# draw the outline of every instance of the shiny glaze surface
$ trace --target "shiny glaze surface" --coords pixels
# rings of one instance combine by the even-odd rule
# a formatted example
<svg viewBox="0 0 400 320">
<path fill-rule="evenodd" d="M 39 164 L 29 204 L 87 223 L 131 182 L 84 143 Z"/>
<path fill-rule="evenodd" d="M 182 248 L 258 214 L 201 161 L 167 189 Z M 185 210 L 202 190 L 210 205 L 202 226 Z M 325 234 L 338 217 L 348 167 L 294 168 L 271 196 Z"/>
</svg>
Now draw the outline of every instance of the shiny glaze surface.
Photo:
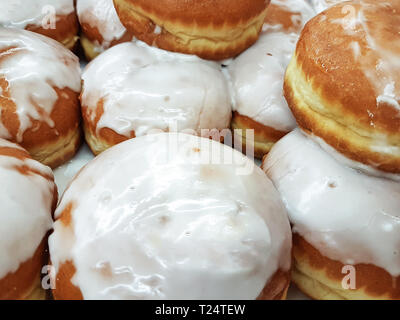
<svg viewBox="0 0 400 320">
<path fill-rule="evenodd" d="M 2 0 L 0 3 L 0 25 L 7 27 L 14 27 L 23 29 L 30 25 L 40 26 L 45 25 L 50 21 L 50 14 L 54 12 L 58 15 L 67 15 L 75 11 L 73 0 L 6 0 Z"/>
<path fill-rule="evenodd" d="M 288 270 L 290 263 L 291 234 L 286 212 L 272 183 L 258 167 L 240 153 L 215 141 L 184 134 L 157 134 L 126 141 L 106 151 L 89 163 L 74 180 L 66 191 L 56 212 L 55 230 L 49 239 L 51 258 L 57 271 L 65 261 L 72 261 L 76 270 L 71 282 L 80 289 L 85 299 L 256 299 L 272 275 L 278 270 Z M 72 203 L 69 225 L 65 225 L 63 214 Z M 237 175 L 238 171 L 249 166 L 253 169 L 246 175 Z M 214 165 L 208 161 L 219 158 L 224 160 Z"/>
<path fill-rule="evenodd" d="M 12 273 L 18 270 L 19 265 L 32 257 L 48 231 L 52 225 L 52 210 L 54 191 L 54 184 L 51 180 L 53 175 L 51 169 L 34 160 L 5 155 L 5 150 L 10 150 L 15 149 L 19 151 L 25 152 L 21 147 L 2 139 L 0 139 L 0 245 L 0 279 L 4 278 L 8 273 Z"/>
<path fill-rule="evenodd" d="M 97 124 L 97 130 L 104 128 L 109 128 L 121 135 L 129 136 L 133 130 L 136 136 L 141 136 L 153 130 L 178 130 L 223 129 L 229 127 L 231 116 L 231 107 L 228 86 L 218 64 L 200 59 L 196 57 L 169 52 L 155 48 L 149 47 L 142 42 L 117 45 L 101 55 L 89 64 L 83 73 L 84 87 L 81 101 L 83 108 L 88 108 L 93 122 L 99 105 L 103 101 L 103 112 Z"/>
<path fill-rule="evenodd" d="M 16 139 L 21 143 L 24 131 L 32 126 L 32 119 L 43 121 L 53 128 L 54 124 L 50 117 L 54 104 L 59 100 L 55 88 L 68 88 L 76 92 L 80 91 L 81 86 L 79 61 L 76 56 L 57 42 L 46 37 L 27 31 L 0 27 L 0 78 L 4 79 L 6 84 L 0 90 L 0 96 L 6 100 L 11 100 L 19 119 L 19 127 Z M 7 124 L 3 122 L 0 126 L 0 138 L 8 138 Z M 0 109 L 5 107 L 0 105 Z"/>
<path fill-rule="evenodd" d="M 345 166 L 323 150 L 317 143 L 303 135 L 300 130 L 296 130 L 278 142 L 264 161 L 263 167 L 267 174 L 272 180 L 280 193 L 288 211 L 294 232 L 299 234 L 325 256 L 333 260 L 340 261 L 344 264 L 356 264 L 360 263 L 371 264 L 383 268 L 395 277 L 400 275 L 400 256 L 399 252 L 400 234 L 400 184 L 392 180 L 367 175 Z"/>
</svg>

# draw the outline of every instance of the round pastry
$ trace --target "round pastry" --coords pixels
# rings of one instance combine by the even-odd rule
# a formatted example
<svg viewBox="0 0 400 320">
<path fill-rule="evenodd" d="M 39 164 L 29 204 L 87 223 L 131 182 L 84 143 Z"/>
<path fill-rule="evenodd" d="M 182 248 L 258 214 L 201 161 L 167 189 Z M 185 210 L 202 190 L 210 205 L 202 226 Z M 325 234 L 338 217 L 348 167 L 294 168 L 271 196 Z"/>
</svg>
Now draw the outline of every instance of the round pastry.
<svg viewBox="0 0 400 320">
<path fill-rule="evenodd" d="M 274 143 L 296 127 L 296 122 L 288 106 L 283 94 L 283 85 L 285 70 L 295 49 L 298 33 L 306 22 L 314 16 L 314 11 L 305 1 L 293 0 L 273 0 L 268 10 L 267 20 L 263 27 L 263 31 L 257 43 L 239 56 L 227 67 L 232 86 L 234 114 L 231 127 L 235 129 L 236 137 L 242 140 L 244 147 L 250 145 L 254 148 L 254 152 L 257 157 L 261 158 L 270 150 Z M 246 129 L 254 129 L 254 138 L 246 136 Z"/>
<path fill-rule="evenodd" d="M 47 256 L 45 252 L 47 245 L 47 234 L 52 226 L 52 217 L 57 201 L 57 189 L 54 183 L 52 171 L 47 167 L 30 158 L 29 154 L 21 147 L 8 141 L 0 139 L 0 235 L 0 300 L 31 299 L 44 299 L 45 293 L 41 288 L 40 278 L 43 266 L 47 264 Z"/>
<path fill-rule="evenodd" d="M 288 211 L 293 228 L 293 250 L 295 262 L 292 277 L 297 286 L 312 298 L 321 299 L 400 299 L 400 261 L 399 257 L 400 229 L 400 184 L 396 181 L 364 174 L 346 166 L 323 150 L 317 141 L 308 138 L 297 129 L 277 143 L 264 160 L 263 167 L 279 191 Z"/>
<path fill-rule="evenodd" d="M 25 30 L 0 28 L 0 137 L 20 144 L 31 154 L 33 158 L 51 167 L 55 167 L 72 157 L 79 146 L 80 136 L 79 124 L 80 120 L 79 107 L 79 94 L 81 86 L 79 60 L 75 55 L 54 40 Z"/>
<path fill-rule="evenodd" d="M 350 0 L 311 0 L 311 2 L 317 13 L 319 13 L 336 4 L 344 2 Z"/>
<path fill-rule="evenodd" d="M 237 0 L 233 2 L 229 0 L 189 0 L 185 1 L 177 0 L 113 0 L 122 24 L 140 40 L 165 50 L 197 55 L 205 59 L 216 60 L 222 60 L 236 56 L 249 47 L 256 41 L 264 21 L 269 0 Z"/>
<path fill-rule="evenodd" d="M 305 129 L 320 137 L 348 158 L 379 170 L 391 173 L 400 173 L 400 65 L 399 61 L 400 49 L 400 3 L 396 1 L 377 2 L 369 0 L 342 3 L 330 8 L 311 20 L 304 29 L 297 46 L 296 52 L 287 70 L 285 82 L 285 95 L 300 127 Z"/>
<path fill-rule="evenodd" d="M 27 1 L 23 0 L 8 0 L 0 2 L 0 25 L 7 27 L 13 27 L 33 31 L 57 40 L 69 49 L 73 49 L 78 39 L 78 21 L 76 17 L 74 4 L 74 0 L 31 0 Z"/>
<path fill-rule="evenodd" d="M 185 131 L 189 130 L 195 134 L 201 134 L 229 128 L 231 117 L 231 104 L 228 86 L 222 73 L 220 66 L 216 63 L 202 60 L 196 57 L 173 53 L 150 47 L 143 43 L 136 43 L 130 42 L 117 45 L 102 54 L 89 64 L 83 74 L 83 88 L 81 98 L 82 110 L 86 140 L 93 152 L 97 154 L 112 146 L 125 140 L 157 131 Z"/>
<path fill-rule="evenodd" d="M 56 289 L 52 291 L 55 299 L 266 299 L 284 299 L 289 283 L 289 272 L 291 261 L 291 234 L 286 212 L 272 183 L 252 161 L 237 151 L 216 141 L 180 133 L 161 133 L 130 140 L 111 148 L 89 163 L 75 178 L 66 190 L 55 214 L 54 231 L 49 239 L 50 258 L 55 270 Z"/>
<path fill-rule="evenodd" d="M 81 42 L 83 49 L 88 60 L 92 60 L 99 54 L 116 44 L 132 40 L 133 36 L 129 33 L 121 23 L 117 14 L 112 0 L 77 0 L 77 12 L 80 24 L 82 29 Z"/>
</svg>

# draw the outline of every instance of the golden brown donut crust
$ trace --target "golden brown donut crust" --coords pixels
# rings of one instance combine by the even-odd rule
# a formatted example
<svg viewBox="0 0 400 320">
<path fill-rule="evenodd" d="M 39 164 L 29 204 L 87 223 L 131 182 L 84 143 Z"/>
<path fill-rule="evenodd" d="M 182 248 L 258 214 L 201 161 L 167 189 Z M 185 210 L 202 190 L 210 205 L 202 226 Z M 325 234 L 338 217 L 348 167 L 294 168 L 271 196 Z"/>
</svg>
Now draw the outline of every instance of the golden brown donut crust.
<svg viewBox="0 0 400 320">
<path fill-rule="evenodd" d="M 46 235 L 31 258 L 20 264 L 20 265 L 17 271 L 8 274 L 0 280 L 0 300 L 10 300 L 35 299 L 40 296 L 38 295 L 45 296 L 34 291 L 39 291 L 43 293 L 42 289 L 37 287 L 40 282 L 41 271 L 43 266 L 47 264 L 48 258 L 47 241 L 48 235 Z M 24 150 L 11 147 L 0 147 L 0 155 L 3 156 L 14 157 L 23 160 L 31 158 L 29 154 Z M 26 175 L 37 174 L 54 183 L 54 181 L 53 177 L 47 176 L 43 176 L 43 174 L 28 167 L 25 166 L 20 168 L 14 168 L 22 174 Z M 58 193 L 56 185 L 54 184 L 52 214 L 53 214 L 57 204 L 58 198 Z M 35 296 L 31 294 L 35 292 Z"/>
<path fill-rule="evenodd" d="M 14 101 L 11 97 L 9 83 L 5 78 L 0 78 L 0 83 L 1 93 L 0 97 L 1 121 L 11 136 L 8 140 L 18 143 L 27 150 L 34 159 L 44 164 L 54 168 L 64 163 L 72 158 L 79 148 L 81 142 L 80 121 L 80 113 L 79 94 L 68 88 L 61 89 L 54 87 L 54 89 L 58 95 L 58 99 L 54 105 L 53 110 L 50 116 L 54 123 L 54 127 L 50 127 L 45 121 L 40 121 L 31 119 L 32 126 L 25 131 L 22 137 L 22 141 L 18 141 L 17 137 L 20 124 L 17 112 L 17 107 Z M 0 61 L 12 53 L 12 48 L 8 48 L 0 52 Z"/>
<path fill-rule="evenodd" d="M 242 141 L 242 150 L 245 154 L 247 142 L 246 135 L 246 130 L 254 130 L 254 142 L 250 140 L 250 146 L 254 146 L 254 156 L 259 159 L 262 159 L 271 149 L 275 143 L 285 136 L 288 132 L 279 131 L 271 127 L 262 124 L 254 120 L 235 111 L 233 115 L 231 126 L 235 134 L 240 133 L 239 138 L 241 137 Z"/>
<path fill-rule="evenodd" d="M 123 25 L 140 40 L 165 50 L 190 54 L 195 54 L 203 58 L 213 60 L 221 60 L 233 57 L 239 54 L 249 47 L 257 40 L 264 21 L 269 0 L 238 0 L 233 2 L 229 0 L 189 0 L 185 1 L 175 0 L 114 0 L 115 7 Z M 156 31 L 158 25 L 160 30 Z"/>
<path fill-rule="evenodd" d="M 371 50 L 366 40 L 366 32 L 357 24 L 354 32 L 345 31 L 341 24 L 331 21 L 344 21 L 349 4 L 357 12 L 362 8 L 358 0 L 337 5 L 325 11 L 309 22 L 304 29 L 297 46 L 296 52 L 287 70 L 284 88 L 289 105 L 298 122 L 299 126 L 322 138 L 329 144 L 350 159 L 375 167 L 380 170 L 393 173 L 400 173 L 400 123 L 399 110 L 385 102 L 377 103 L 378 93 L 375 84 L 364 70 L 379 73 L 376 69 L 380 58 L 380 51 Z M 362 2 L 371 6 L 364 13 L 368 22 L 368 26 L 378 44 L 398 56 L 400 55 L 399 35 L 400 31 L 400 2 L 392 1 L 392 7 L 384 5 L 368 0 Z M 360 44 L 360 55 L 356 57 L 352 44 L 356 41 Z M 390 147 L 390 151 L 377 150 L 373 147 L 378 142 L 384 146 Z M 396 77 L 396 90 L 400 93 L 400 69 Z"/>
<path fill-rule="evenodd" d="M 382 268 L 369 264 L 358 264 L 354 265 L 356 278 L 356 290 L 345 290 L 342 286 L 342 281 L 346 275 L 342 271 L 345 265 L 341 262 L 332 260 L 326 257 L 319 251 L 298 234 L 293 234 L 293 241 L 294 267 L 292 275 L 294 283 L 306 294 L 310 297 L 316 299 L 324 299 L 328 300 L 337 299 L 362 300 L 367 299 L 393 299 L 397 300 L 400 299 L 400 277 L 395 278 Z"/>
<path fill-rule="evenodd" d="M 26 30 L 38 33 L 51 38 L 61 43 L 70 50 L 74 49 L 78 39 L 79 23 L 75 12 L 68 15 L 57 15 L 56 29 L 45 29 L 41 26 L 31 25 L 27 25 Z"/>
</svg>

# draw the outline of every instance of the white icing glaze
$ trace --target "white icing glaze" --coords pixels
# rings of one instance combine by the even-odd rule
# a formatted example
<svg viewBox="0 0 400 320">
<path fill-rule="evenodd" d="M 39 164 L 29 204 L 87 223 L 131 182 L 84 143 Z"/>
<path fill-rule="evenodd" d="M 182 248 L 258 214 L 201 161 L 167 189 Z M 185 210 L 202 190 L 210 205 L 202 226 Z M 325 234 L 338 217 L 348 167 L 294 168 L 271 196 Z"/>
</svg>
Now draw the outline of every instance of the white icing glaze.
<svg viewBox="0 0 400 320">
<path fill-rule="evenodd" d="M 261 35 L 260 40 L 252 47 L 246 51 L 237 58 L 229 65 L 228 70 L 232 85 L 232 93 L 234 96 L 234 102 L 233 109 L 242 115 L 247 116 L 256 121 L 264 125 L 269 126 L 281 131 L 289 131 L 295 128 L 296 124 L 295 120 L 291 112 L 283 95 L 283 84 L 285 71 L 295 47 L 298 37 L 294 34 L 288 34 L 281 32 L 268 32 Z"/>
<path fill-rule="evenodd" d="M 46 16 L 55 12 L 58 16 L 67 15 L 75 11 L 73 0 L 2 0 L 0 3 L 0 25 L 8 27 L 15 27 L 23 29 L 30 25 L 40 26 L 47 21 Z"/>
<path fill-rule="evenodd" d="M 72 160 L 54 170 L 55 181 L 57 185 L 59 194 L 62 195 L 65 190 L 74 177 L 81 169 L 83 167 L 90 161 L 95 157 L 86 144 L 81 147 L 81 148 Z"/>
<path fill-rule="evenodd" d="M 52 176 L 51 169 L 32 159 L 22 160 L 12 157 L 0 155 L 0 237 L 0 279 L 4 278 L 7 274 L 17 271 L 21 264 L 33 256 L 37 248 L 52 225 L 51 210 L 52 208 L 54 184 L 40 175 L 33 173 L 26 175 L 19 172 L 15 167 L 19 167 L 26 166 L 47 176 Z M 22 148 L 5 140 L 0 139 L 0 148 L 4 147 L 18 149 Z"/>
<path fill-rule="evenodd" d="M 22 142 L 22 137 L 25 130 L 31 127 L 31 119 L 46 121 L 52 128 L 54 124 L 50 117 L 54 105 L 58 99 L 58 95 L 54 89 L 54 87 L 62 89 L 69 88 L 76 92 L 80 92 L 80 68 L 78 58 L 72 53 L 57 42 L 46 37 L 27 31 L 15 29 L 0 28 L 0 50 L 4 50 L 9 49 L 4 53 L 10 53 L 12 47 L 12 54 L 8 54 L 2 58 L 0 66 L 0 77 L 5 78 L 8 83 L 10 96 L 16 105 L 20 123 L 19 131 L 17 136 L 18 142 Z M 4 96 L 4 91 L 0 93 Z"/>
<path fill-rule="evenodd" d="M 364 173 L 365 174 L 382 178 L 385 178 L 400 182 L 400 174 L 395 174 L 387 173 L 373 168 L 377 166 L 377 164 L 371 163 L 371 167 L 362 163 L 352 160 L 340 153 L 330 145 L 325 142 L 322 138 L 302 132 L 311 139 L 315 141 L 324 151 L 328 153 L 334 158 L 345 166 L 349 167 Z M 376 146 L 371 146 L 372 149 L 377 148 Z"/>
<path fill-rule="evenodd" d="M 321 252 L 326 257 L 347 264 L 355 264 L 362 263 L 375 265 L 386 270 L 395 277 L 400 275 L 400 184 L 392 180 L 369 176 L 347 167 L 337 161 L 322 149 L 312 140 L 303 135 L 300 131 L 296 130 L 277 143 L 264 161 L 264 169 L 272 180 L 279 191 L 289 213 L 294 232 L 298 233 Z"/>
<path fill-rule="evenodd" d="M 279 269 L 286 271 L 290 268 L 291 252 L 291 234 L 286 212 L 273 185 L 258 166 L 248 175 L 236 175 L 237 171 L 248 165 L 251 161 L 240 153 L 215 141 L 185 134 L 163 133 L 129 140 L 106 151 L 89 163 L 74 180 L 66 191 L 56 213 L 57 218 L 68 204 L 73 203 L 71 226 L 66 227 L 58 220 L 54 225 L 54 231 L 49 240 L 51 259 L 57 271 L 63 261 L 72 261 L 77 269 L 71 282 L 80 288 L 85 299 L 255 299 L 273 274 Z M 218 156 L 223 160 L 217 164 L 210 163 L 210 159 Z"/>
<path fill-rule="evenodd" d="M 97 29 L 103 38 L 103 43 L 95 43 L 98 47 L 99 53 L 110 47 L 112 41 L 121 39 L 120 38 L 125 34 L 126 30 L 122 24 L 117 14 L 112 0 L 77 0 L 77 12 L 79 20 L 81 24 L 86 23 L 92 27 Z"/>
<path fill-rule="evenodd" d="M 233 62 L 229 64 L 228 70 L 232 89 L 234 110 L 241 114 L 250 118 L 266 126 L 268 126 L 280 131 L 290 131 L 296 127 L 296 123 L 283 95 L 283 89 L 284 75 L 293 53 L 298 39 L 298 34 L 291 32 L 286 32 L 282 25 L 272 25 L 264 24 L 263 31 L 257 43 L 239 56 Z M 301 25 L 304 25 L 307 21 L 313 17 L 315 13 L 312 9 L 305 1 L 279 0 L 273 0 L 271 3 L 275 5 L 284 7 L 285 10 L 292 13 L 300 13 L 300 16 L 293 16 L 297 19 L 301 19 Z"/>
<path fill-rule="evenodd" d="M 140 42 L 121 44 L 109 49 L 89 64 L 83 74 L 84 85 L 82 97 L 82 106 L 93 112 L 102 98 L 104 102 L 104 112 L 97 125 L 97 131 L 101 128 L 109 128 L 122 135 L 130 136 L 131 131 L 135 131 L 137 137 L 148 133 L 153 130 L 177 130 L 224 129 L 229 127 L 231 116 L 231 107 L 228 87 L 218 64 L 200 59 L 196 57 L 173 53 L 150 47 Z"/>
</svg>

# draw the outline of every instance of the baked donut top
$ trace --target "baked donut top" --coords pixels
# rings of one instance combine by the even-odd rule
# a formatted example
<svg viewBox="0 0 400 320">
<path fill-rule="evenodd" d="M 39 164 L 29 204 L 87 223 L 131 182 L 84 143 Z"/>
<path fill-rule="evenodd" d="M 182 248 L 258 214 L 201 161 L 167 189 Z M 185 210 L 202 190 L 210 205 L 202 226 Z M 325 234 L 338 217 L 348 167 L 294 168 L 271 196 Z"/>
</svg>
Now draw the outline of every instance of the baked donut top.
<svg viewBox="0 0 400 320">
<path fill-rule="evenodd" d="M 27 152 L 22 148 L 5 140 L 0 139 L 0 251 L 0 279 L 4 278 L 8 273 L 12 273 L 18 270 L 20 264 L 32 257 L 48 231 L 52 226 L 52 211 L 57 199 L 56 188 L 53 179 L 53 175 L 51 169 L 30 158 Z"/>
<path fill-rule="evenodd" d="M 87 24 L 91 27 L 97 29 L 104 41 L 100 45 L 107 49 L 110 46 L 112 41 L 121 39 L 120 38 L 125 34 L 126 30 L 122 24 L 118 16 L 113 3 L 113 0 L 77 0 L 77 11 L 79 20 L 81 24 Z"/>
<path fill-rule="evenodd" d="M 205 61 L 193 56 L 172 53 L 148 46 L 141 42 L 120 44 L 108 50 L 89 64 L 83 74 L 83 90 L 81 100 L 83 108 L 87 108 L 94 122 L 99 107 L 103 109 L 100 119 L 97 123 L 97 129 L 108 128 L 128 138 L 134 130 L 135 136 L 141 136 L 155 130 L 175 131 L 209 129 L 224 129 L 229 127 L 231 116 L 231 103 L 228 86 L 223 75 L 220 67 L 217 63 Z"/>
<path fill-rule="evenodd" d="M 213 25 L 218 26 L 236 24 L 240 22 L 249 20 L 257 16 L 265 10 L 271 0 L 236 0 L 233 2 L 230 0 L 187 0 L 183 1 L 179 0 L 125 0 L 132 3 L 136 6 L 140 8 L 144 11 L 161 18 L 166 21 L 177 21 L 190 24 L 194 22 L 200 27 Z"/>
<path fill-rule="evenodd" d="M 58 99 L 58 95 L 55 89 L 68 88 L 76 92 L 80 92 L 80 67 L 78 58 L 72 53 L 57 42 L 48 38 L 25 30 L 0 28 L 0 138 L 10 138 L 10 131 L 16 131 L 17 142 L 21 142 L 26 129 L 30 128 L 33 120 L 39 120 L 54 128 L 54 124 L 50 117 L 54 105 Z M 7 113 L 17 114 L 19 123 L 15 124 L 8 121 Z"/>
<path fill-rule="evenodd" d="M 325 106 L 329 106 L 332 114 L 341 114 L 343 118 L 354 120 L 354 125 L 360 129 L 368 130 L 372 129 L 389 134 L 398 134 L 400 123 L 400 0 L 382 1 L 363 0 L 347 2 L 333 6 L 310 21 L 304 29 L 296 50 L 297 63 L 323 100 Z"/>
<path fill-rule="evenodd" d="M 345 264 L 370 264 L 383 268 L 395 277 L 400 276 L 400 184 L 396 181 L 372 176 L 361 173 L 344 165 L 322 149 L 319 144 L 303 135 L 299 129 L 288 135 L 276 144 L 263 163 L 263 167 L 267 174 L 272 180 L 279 191 L 289 213 L 294 232 L 298 233 L 308 242 L 320 251 L 322 255 Z"/>
<path fill-rule="evenodd" d="M 72 261 L 75 271 L 71 282 L 80 289 L 84 299 L 256 299 L 276 270 L 286 271 L 290 268 L 291 235 L 286 213 L 277 193 L 269 179 L 252 161 L 233 149 L 212 140 L 184 134 L 162 133 L 129 140 L 106 151 L 89 163 L 75 178 L 67 189 L 57 210 L 54 231 L 49 240 L 51 259 L 57 272 L 63 263 Z"/>
<path fill-rule="evenodd" d="M 228 70 L 233 90 L 233 109 L 240 114 L 248 117 L 262 124 L 284 132 L 290 131 L 295 128 L 296 122 L 288 106 L 283 94 L 283 84 L 285 71 L 293 54 L 302 26 L 315 15 L 313 10 L 304 0 L 273 0 L 268 10 L 267 18 L 258 42 L 235 59 L 230 63 Z"/>
<path fill-rule="evenodd" d="M 18 0 L 5 0 L 0 2 L 0 25 L 8 27 L 15 27 L 24 29 L 28 26 L 33 25 L 38 26 L 47 25 L 51 16 L 55 14 L 59 16 L 62 15 L 68 15 L 74 12 L 74 1 L 72 0 Z"/>
</svg>

